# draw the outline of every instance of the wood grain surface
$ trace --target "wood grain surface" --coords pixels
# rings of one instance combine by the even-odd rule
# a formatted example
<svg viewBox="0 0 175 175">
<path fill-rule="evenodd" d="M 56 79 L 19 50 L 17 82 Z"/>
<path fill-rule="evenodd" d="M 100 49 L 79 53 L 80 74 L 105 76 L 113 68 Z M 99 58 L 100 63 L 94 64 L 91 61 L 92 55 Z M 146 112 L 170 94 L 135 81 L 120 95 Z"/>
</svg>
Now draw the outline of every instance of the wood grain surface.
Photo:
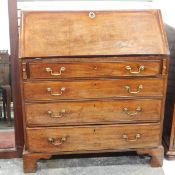
<svg viewBox="0 0 175 175">
<path fill-rule="evenodd" d="M 152 96 L 156 97 L 157 96 L 161 97 L 163 94 L 163 81 L 160 79 L 147 79 L 141 78 L 143 79 L 122 79 L 94 80 L 90 80 L 68 81 L 45 81 L 39 82 L 35 81 L 31 82 L 25 82 L 24 85 L 24 96 L 26 100 L 50 100 L 71 99 L 95 98 L 121 97 L 125 97 L 146 96 Z M 136 94 L 130 94 L 126 88 L 125 87 L 125 86 L 129 86 L 131 91 L 134 92 L 138 91 L 138 89 L 139 85 L 143 85 L 143 89 L 142 89 Z M 60 94 L 63 87 L 65 88 L 65 90 L 61 95 L 57 96 L 54 96 L 50 94 L 53 93 Z M 46 88 L 51 88 L 53 92 L 48 92 Z"/>
<path fill-rule="evenodd" d="M 84 153 L 134 150 L 139 154 L 148 154 L 152 157 L 151 162 L 151 166 L 162 166 L 163 156 L 163 149 L 161 145 L 162 129 L 164 114 L 164 106 L 166 87 L 168 68 L 168 56 L 169 52 L 160 12 L 159 10 L 145 10 L 141 11 L 95 11 L 67 12 L 26 11 L 22 13 L 20 36 L 20 48 L 21 80 L 25 134 L 25 144 L 26 152 L 24 152 L 24 171 L 33 173 L 36 169 L 36 161 L 41 158 L 48 158 L 52 155 Z"/>
<path fill-rule="evenodd" d="M 138 54 L 167 54 L 169 53 L 166 40 L 164 34 L 162 25 L 159 20 L 160 16 L 160 12 L 156 10 L 147 10 L 143 11 L 94 11 L 95 17 L 93 18 L 89 17 L 89 11 L 75 12 L 42 12 L 44 11 L 36 12 L 22 12 L 20 30 L 20 48 L 19 57 L 33 57 L 56 56 L 94 55 L 115 55 Z"/>
<path fill-rule="evenodd" d="M 152 147 L 157 146 L 159 142 L 160 128 L 160 124 L 143 124 L 141 125 L 137 124 L 131 124 L 127 125 L 105 125 L 97 126 L 99 125 L 94 126 L 76 127 L 57 127 L 53 128 L 49 127 L 41 128 L 26 128 L 27 136 L 27 144 L 29 152 L 46 152 L 44 153 L 56 152 L 88 150 L 115 149 L 120 148 L 124 149 L 125 148 L 137 148 Z M 66 139 L 64 143 L 60 145 L 54 145 L 48 142 L 48 138 L 60 139 L 65 137 Z M 138 140 L 134 141 L 127 141 L 123 137 L 124 134 L 126 134 L 129 140 L 135 139 L 137 133 L 141 135 L 141 136 Z"/>
<path fill-rule="evenodd" d="M 112 122 L 122 123 L 131 122 L 129 123 L 138 122 L 144 122 L 149 121 L 156 122 L 160 121 L 160 116 L 161 100 L 152 99 L 148 100 L 142 100 L 136 99 L 138 100 L 117 100 L 89 101 L 85 102 L 81 101 L 75 102 L 70 102 L 36 103 L 31 103 L 25 105 L 26 118 L 26 122 L 28 126 L 44 126 L 67 125 L 74 125 L 99 123 L 114 123 Z M 141 107 L 141 111 L 137 112 L 137 107 Z M 128 108 L 128 112 L 124 112 L 124 108 Z M 51 111 L 52 113 L 50 116 L 47 111 Z"/>
<path fill-rule="evenodd" d="M 157 76 L 161 74 L 162 69 L 162 65 L 160 60 L 154 61 L 149 60 L 151 61 L 126 61 L 120 62 L 122 61 L 110 62 L 70 62 L 66 63 L 66 62 L 59 63 L 55 62 L 41 63 L 29 63 L 29 77 L 32 79 L 41 79 L 45 78 L 49 79 L 68 78 L 98 77 L 106 77 L 127 76 Z M 127 70 L 125 66 L 130 66 L 131 70 Z M 53 71 L 47 72 L 47 68 L 49 68 Z M 142 71 L 141 67 L 144 67 Z M 61 69 L 64 68 L 63 72 Z"/>
</svg>

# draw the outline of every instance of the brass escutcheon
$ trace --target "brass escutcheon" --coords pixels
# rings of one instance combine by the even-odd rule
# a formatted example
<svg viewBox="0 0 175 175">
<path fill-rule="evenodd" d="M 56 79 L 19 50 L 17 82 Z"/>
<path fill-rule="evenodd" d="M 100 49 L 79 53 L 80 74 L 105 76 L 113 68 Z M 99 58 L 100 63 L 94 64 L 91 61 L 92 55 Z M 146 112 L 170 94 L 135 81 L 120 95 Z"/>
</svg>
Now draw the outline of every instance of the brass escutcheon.
<svg viewBox="0 0 175 175">
<path fill-rule="evenodd" d="M 92 19 L 96 17 L 94 16 L 96 16 L 94 12 L 89 12 L 89 17 Z"/>
</svg>

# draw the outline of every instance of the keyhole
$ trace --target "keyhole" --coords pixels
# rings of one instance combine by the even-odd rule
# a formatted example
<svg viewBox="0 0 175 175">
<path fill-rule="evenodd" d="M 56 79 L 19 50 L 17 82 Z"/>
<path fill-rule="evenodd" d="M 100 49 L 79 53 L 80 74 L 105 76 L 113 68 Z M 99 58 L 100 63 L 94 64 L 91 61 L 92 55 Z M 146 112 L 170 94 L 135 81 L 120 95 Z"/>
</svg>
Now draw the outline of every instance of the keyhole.
<svg viewBox="0 0 175 175">
<path fill-rule="evenodd" d="M 95 13 L 93 12 L 89 12 L 89 17 L 93 19 L 94 17 L 95 19 Z"/>
<path fill-rule="evenodd" d="M 94 66 L 93 69 L 96 70 L 97 70 L 97 66 Z"/>
</svg>

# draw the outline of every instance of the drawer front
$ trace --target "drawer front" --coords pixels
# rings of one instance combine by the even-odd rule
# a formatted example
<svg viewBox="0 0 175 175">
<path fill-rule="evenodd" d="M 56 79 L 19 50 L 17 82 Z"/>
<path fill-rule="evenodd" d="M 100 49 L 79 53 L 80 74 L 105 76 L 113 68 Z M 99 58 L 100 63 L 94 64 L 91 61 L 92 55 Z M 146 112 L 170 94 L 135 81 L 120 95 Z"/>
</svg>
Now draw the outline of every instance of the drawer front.
<svg viewBox="0 0 175 175">
<path fill-rule="evenodd" d="M 141 125 L 137 124 L 129 125 L 108 125 L 80 127 L 62 127 L 48 128 L 50 127 L 42 128 L 27 128 L 26 130 L 28 147 L 29 151 L 34 152 L 70 152 L 83 151 L 113 149 L 137 148 L 150 147 L 156 146 L 159 144 L 160 132 L 160 124 L 145 124 Z"/>
<path fill-rule="evenodd" d="M 71 78 L 92 77 L 105 77 L 126 76 L 153 76 L 160 75 L 161 73 L 161 61 L 157 60 L 158 61 L 146 61 L 128 62 L 130 61 L 122 62 L 97 62 L 75 63 L 29 63 L 30 78 L 45 78 L 49 79 L 62 78 Z"/>
<path fill-rule="evenodd" d="M 60 124 L 68 125 L 73 124 L 75 125 L 80 124 L 100 123 L 119 122 L 154 121 L 160 121 L 161 100 L 118 100 L 116 101 L 99 101 L 77 102 L 63 102 L 51 103 L 27 104 L 25 105 L 26 121 L 29 126 L 35 125 L 40 126 L 44 125 L 45 126 L 52 126 Z"/>
<path fill-rule="evenodd" d="M 24 96 L 26 100 L 51 100 L 68 99 L 72 99 L 95 98 L 118 97 L 122 97 L 145 96 L 162 96 L 163 94 L 163 80 L 161 79 L 145 79 L 141 78 L 143 79 L 125 79 L 97 80 L 93 80 L 71 81 L 57 81 L 53 82 L 49 81 L 39 82 L 25 82 L 24 85 Z"/>
</svg>

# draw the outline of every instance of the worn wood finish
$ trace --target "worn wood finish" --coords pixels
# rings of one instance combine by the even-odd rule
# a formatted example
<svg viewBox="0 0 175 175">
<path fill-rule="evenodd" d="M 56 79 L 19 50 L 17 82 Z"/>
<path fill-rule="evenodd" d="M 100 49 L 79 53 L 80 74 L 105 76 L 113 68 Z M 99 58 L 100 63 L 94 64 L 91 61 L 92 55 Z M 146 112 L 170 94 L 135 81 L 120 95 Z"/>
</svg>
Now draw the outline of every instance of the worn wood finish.
<svg viewBox="0 0 175 175">
<path fill-rule="evenodd" d="M 161 143 L 164 107 L 168 67 L 168 49 L 160 12 L 157 10 L 148 10 L 144 11 L 127 11 L 97 12 L 91 13 L 89 18 L 89 12 L 22 12 L 20 43 L 21 86 L 21 91 L 23 102 L 23 107 L 25 134 L 25 148 L 28 153 L 24 152 L 24 172 L 34 172 L 36 169 L 36 161 L 45 156 L 49 158 L 52 155 L 103 152 L 127 151 L 134 150 L 141 154 L 141 153 L 152 155 L 151 166 L 161 166 L 163 158 Z M 131 66 L 127 70 L 126 66 Z"/>
<path fill-rule="evenodd" d="M 147 96 L 163 97 L 163 81 L 160 79 L 147 79 L 141 78 L 143 79 L 124 79 L 92 80 L 70 81 L 59 81 L 51 82 L 47 81 L 41 82 L 25 82 L 24 85 L 24 96 L 26 100 L 48 100 L 71 99 L 94 98 L 120 97 Z M 128 92 L 128 91 L 125 86 L 129 86 L 131 92 L 139 92 L 133 94 Z M 139 89 L 139 85 L 143 85 L 143 89 Z M 51 88 L 52 91 L 50 92 L 47 91 L 48 88 Z M 62 95 L 55 96 L 52 94 L 60 94 Z M 65 89 L 62 93 L 61 90 L 62 88 L 66 88 Z"/>
<path fill-rule="evenodd" d="M 127 76 L 157 76 L 161 74 L 161 61 L 140 61 L 130 62 L 126 61 L 128 62 L 88 62 L 84 63 L 82 62 L 78 62 L 70 63 L 72 62 L 64 63 L 66 62 L 58 63 L 54 63 L 50 62 L 43 64 L 44 63 L 37 64 L 39 63 L 29 63 L 29 69 L 30 75 L 28 76 L 32 79 L 40 79 L 45 78 L 50 79 L 61 78 L 66 78 L 93 77 L 106 77 Z M 125 66 L 130 66 L 132 70 L 127 70 Z M 48 67 L 49 68 L 53 71 L 51 72 L 47 72 Z M 145 70 L 140 70 L 143 65 L 143 69 Z M 60 70 L 63 69 L 63 71 Z"/>
<path fill-rule="evenodd" d="M 102 56 L 98 55 L 100 56 L 62 56 L 44 57 L 37 57 L 27 58 L 19 59 L 20 62 L 31 64 L 46 64 L 50 63 L 52 64 L 61 63 L 65 62 L 63 63 L 85 63 L 89 62 L 90 63 L 94 63 L 99 62 L 97 63 L 104 62 L 121 62 L 119 63 L 126 62 L 133 62 L 136 64 L 140 62 L 160 62 L 161 66 L 163 64 L 163 60 L 161 59 L 168 57 L 165 55 L 122 55 L 106 56 Z M 65 59 L 66 57 L 66 61 Z"/>
<path fill-rule="evenodd" d="M 96 14 L 94 18 L 89 17 L 89 11 L 79 12 L 29 12 L 22 12 L 21 22 L 20 49 L 19 56 L 20 58 L 25 57 L 60 56 L 90 55 L 113 55 L 140 54 L 167 54 L 168 52 L 165 39 L 162 34 L 162 27 L 159 19 L 160 17 L 160 12 L 156 10 L 147 10 L 143 11 L 118 11 L 117 13 L 114 11 L 97 11 L 92 13 Z"/>
<path fill-rule="evenodd" d="M 48 159 L 52 157 L 51 156 L 50 154 L 34 153 L 36 154 L 29 154 L 26 152 L 24 152 L 23 155 L 23 169 L 25 173 L 34 173 L 36 171 L 37 167 L 37 160 L 42 159 L 40 158 L 44 159 Z"/>
<path fill-rule="evenodd" d="M 139 149 L 138 148 L 137 153 L 141 155 L 146 154 L 148 154 L 152 157 L 150 163 L 152 167 L 161 167 L 163 164 L 164 153 L 164 149 L 163 146 L 158 146 L 158 147 L 150 149 Z"/>
<path fill-rule="evenodd" d="M 118 122 L 116 123 L 141 122 L 146 121 L 153 122 L 160 121 L 161 100 L 149 99 L 151 100 L 119 100 L 87 101 L 66 102 L 48 103 L 29 103 L 25 105 L 26 118 L 26 122 L 28 126 L 44 126 L 65 125 L 89 124 L 98 122 L 99 123 L 109 123 Z M 123 110 L 127 107 L 128 111 Z M 141 110 L 137 111 L 140 106 Z M 48 112 L 51 111 L 51 113 Z"/>
<path fill-rule="evenodd" d="M 71 127 L 43 128 L 27 128 L 27 147 L 30 152 L 38 152 L 38 151 L 51 153 L 52 152 L 80 151 L 85 150 L 99 150 L 123 148 L 137 148 L 152 147 L 157 146 L 159 142 L 160 128 L 160 124 L 152 124 L 134 125 L 128 124 L 130 125 L 107 125 L 109 126 L 103 125 L 99 126 Z M 47 140 L 51 138 L 55 139 L 55 142 L 51 143 Z M 60 139 L 64 137 L 67 139 L 63 142 L 61 142 Z M 140 138 L 137 139 L 135 135 L 140 134 Z M 125 134 L 128 138 L 122 138 Z"/>
</svg>

